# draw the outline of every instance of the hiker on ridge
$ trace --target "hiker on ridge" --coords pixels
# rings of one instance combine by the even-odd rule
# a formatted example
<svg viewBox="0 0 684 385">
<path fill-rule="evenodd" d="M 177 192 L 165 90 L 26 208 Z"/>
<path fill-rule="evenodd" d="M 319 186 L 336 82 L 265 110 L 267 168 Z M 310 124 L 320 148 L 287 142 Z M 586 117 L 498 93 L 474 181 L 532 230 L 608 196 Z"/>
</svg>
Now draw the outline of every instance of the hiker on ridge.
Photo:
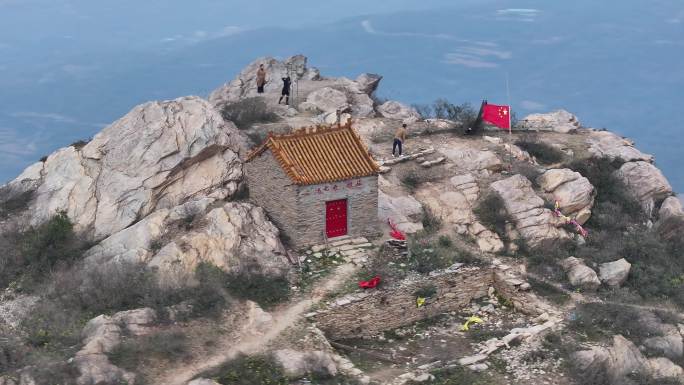
<svg viewBox="0 0 684 385">
<path fill-rule="evenodd" d="M 278 104 L 280 104 L 284 96 L 285 98 L 285 104 L 288 105 L 289 103 L 290 88 L 291 84 L 291 79 L 288 74 L 288 76 L 282 78 L 283 82 L 283 86 L 280 99 L 279 98 Z"/>
<path fill-rule="evenodd" d="M 395 156 L 395 152 L 398 146 L 398 155 L 401 156 L 402 154 L 402 147 L 404 140 L 405 142 L 407 131 L 407 124 L 403 123 L 401 127 L 397 129 L 395 133 L 392 152 L 392 155 Z"/>
<path fill-rule="evenodd" d="M 263 64 L 260 64 L 258 71 L 257 69 L 256 77 L 257 93 L 263 93 L 264 91 L 264 86 L 266 82 L 266 72 Z"/>
</svg>

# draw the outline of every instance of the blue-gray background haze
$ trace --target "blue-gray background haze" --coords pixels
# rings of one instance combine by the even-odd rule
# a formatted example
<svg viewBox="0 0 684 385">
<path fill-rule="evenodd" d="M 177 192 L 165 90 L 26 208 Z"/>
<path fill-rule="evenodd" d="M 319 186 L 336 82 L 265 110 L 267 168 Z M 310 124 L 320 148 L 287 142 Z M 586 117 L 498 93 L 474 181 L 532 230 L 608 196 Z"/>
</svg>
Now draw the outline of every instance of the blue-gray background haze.
<svg viewBox="0 0 684 385">
<path fill-rule="evenodd" d="M 494 103 L 506 103 L 506 72 L 510 79 L 511 103 L 518 116 L 563 108 L 575 113 L 586 127 L 604 127 L 635 139 L 639 148 L 656 155 L 656 161 L 678 192 L 684 190 L 684 172 L 681 166 L 684 77 L 684 2 L 678 0 L 633 1 L 522 1 L 466 0 L 329 1 L 171 0 L 120 0 L 109 2 L 86 0 L 0 0 L 0 183 L 15 177 L 23 168 L 60 147 L 91 136 L 141 102 L 157 99 L 170 99 L 189 94 L 204 95 L 234 77 L 241 68 L 259 56 L 285 57 L 302 52 L 324 75 L 354 77 L 362 72 L 375 72 L 384 76 L 378 95 L 408 103 L 427 103 L 441 97 L 454 103 L 471 102 L 476 106 L 483 97 Z"/>
</svg>

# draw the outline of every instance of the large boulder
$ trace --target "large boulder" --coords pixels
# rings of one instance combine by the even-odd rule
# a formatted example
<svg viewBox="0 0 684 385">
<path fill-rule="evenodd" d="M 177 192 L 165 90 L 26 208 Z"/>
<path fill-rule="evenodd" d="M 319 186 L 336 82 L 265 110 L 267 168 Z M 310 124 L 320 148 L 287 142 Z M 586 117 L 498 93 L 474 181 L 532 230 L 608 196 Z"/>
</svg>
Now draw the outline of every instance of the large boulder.
<svg viewBox="0 0 684 385">
<path fill-rule="evenodd" d="M 334 361 L 329 354 L 323 351 L 309 351 L 303 352 L 290 349 L 282 349 L 274 352 L 273 355 L 276 361 L 283 367 L 285 375 L 291 379 L 299 379 L 312 374 L 327 377 L 335 376 L 337 373 L 337 368 Z"/>
<path fill-rule="evenodd" d="M 113 365 L 109 360 L 107 354 L 112 352 L 121 342 L 122 335 L 126 334 L 135 335 L 144 335 L 150 333 L 153 325 L 157 320 L 156 312 L 148 307 L 134 310 L 116 313 L 112 316 L 101 315 L 90 320 L 85 326 L 82 332 L 83 346 L 76 354 L 73 360 L 75 366 L 79 373 L 76 383 L 77 385 L 135 383 L 135 374 Z"/>
<path fill-rule="evenodd" d="M 634 143 L 630 140 L 621 137 L 609 131 L 591 131 L 587 138 L 587 143 L 589 147 L 589 152 L 596 158 L 601 158 L 605 157 L 611 159 L 617 159 L 624 162 L 639 161 L 653 162 L 654 156 L 643 153 L 634 147 Z"/>
<path fill-rule="evenodd" d="M 549 209 L 545 208 L 543 199 L 536 195 L 531 182 L 522 175 L 518 174 L 492 183 L 489 187 L 502 198 L 507 212 L 512 218 L 518 232 L 530 246 L 539 246 L 551 242 L 556 242 L 563 239 L 567 239 L 571 236 L 560 227 L 564 224 Z"/>
<path fill-rule="evenodd" d="M 559 203 L 560 209 L 564 214 L 573 217 L 581 224 L 585 223 L 590 217 L 595 195 L 595 190 L 587 178 L 584 177 L 580 174 L 569 169 L 552 169 L 547 171 L 538 178 L 537 182 L 543 190 Z"/>
<path fill-rule="evenodd" d="M 263 209 L 247 203 L 228 202 L 212 209 L 212 199 L 206 198 L 198 201 L 193 201 L 169 210 L 159 210 L 137 223 L 107 238 L 86 253 L 86 264 L 93 266 L 101 266 L 122 260 L 145 263 L 158 269 L 164 278 L 177 277 L 180 272 L 189 276 L 200 262 L 210 262 L 227 271 L 231 271 L 243 263 L 256 263 L 268 273 L 280 272 L 287 267 L 284 257 L 285 251 L 279 239 L 279 231 L 268 219 Z M 196 220 L 197 225 L 188 230 L 183 225 Z"/>
<path fill-rule="evenodd" d="M 643 343 L 650 351 L 656 354 L 661 355 L 673 360 L 677 360 L 681 359 L 684 353 L 684 346 L 681 335 L 676 329 L 674 331 L 664 335 L 647 338 Z"/>
<path fill-rule="evenodd" d="M 421 119 L 420 115 L 415 108 L 407 106 L 399 102 L 395 101 L 387 101 L 376 108 L 378 113 L 383 117 L 393 119 L 400 120 L 406 123 L 412 123 L 417 121 Z"/>
<path fill-rule="evenodd" d="M 664 200 L 658 212 L 658 219 L 655 225 L 657 232 L 665 239 L 669 240 L 680 237 L 684 234 L 684 213 L 682 209 L 682 204 L 679 198 L 671 196 Z"/>
<path fill-rule="evenodd" d="M 357 77 L 355 81 L 358 85 L 358 89 L 365 94 L 370 95 L 377 89 L 382 78 L 382 75 L 367 73 L 363 73 Z"/>
<path fill-rule="evenodd" d="M 519 122 L 519 128 L 524 130 L 545 131 L 551 131 L 563 133 L 567 133 L 572 132 L 580 128 L 580 124 L 576 116 L 564 110 L 558 110 L 553 112 L 541 114 L 532 114 L 527 116 Z"/>
<path fill-rule="evenodd" d="M 492 172 L 497 172 L 504 169 L 504 164 L 494 151 L 473 148 L 472 144 L 468 142 L 451 142 L 437 148 L 437 151 L 447 157 L 454 165 L 457 169 L 463 171 L 463 173 L 472 172 L 488 174 Z"/>
<path fill-rule="evenodd" d="M 632 194 L 640 203 L 645 212 L 650 216 L 657 204 L 672 195 L 672 187 L 659 169 L 652 164 L 644 161 L 637 161 L 635 162 L 628 162 L 624 164 L 616 171 L 616 175 L 626 184 Z"/>
<path fill-rule="evenodd" d="M 592 291 L 597 289 L 601 283 L 595 271 L 584 264 L 582 260 L 574 257 L 570 257 L 561 261 L 560 264 L 566 272 L 569 281 L 574 287 L 578 287 L 587 290 Z"/>
<path fill-rule="evenodd" d="M 684 211 L 682 207 L 682 202 L 678 197 L 674 196 L 670 196 L 665 199 L 661 205 L 658 213 L 659 221 L 670 217 L 680 216 L 684 215 Z"/>
<path fill-rule="evenodd" d="M 382 224 L 386 223 L 388 219 L 397 226 L 400 231 L 407 233 L 414 233 L 423 229 L 421 220 L 423 213 L 423 206 L 412 195 L 392 196 L 387 194 L 380 190 L 378 191 L 378 216 Z"/>
<path fill-rule="evenodd" d="M 612 262 L 604 263 L 599 265 L 599 277 L 600 281 L 610 287 L 620 287 L 627 279 L 631 268 L 631 264 L 623 258 L 620 259 Z"/>
<path fill-rule="evenodd" d="M 257 96 L 256 77 L 256 73 L 260 64 L 263 64 L 267 74 L 266 81 L 264 89 L 266 93 L 275 93 L 279 94 L 282 89 L 282 78 L 290 74 L 293 81 L 302 80 L 315 80 L 320 78 L 320 74 L 317 68 L 308 67 L 306 57 L 302 55 L 296 55 L 281 61 L 271 57 L 265 57 L 259 58 L 246 66 L 235 79 L 215 90 L 209 95 L 209 101 L 216 106 L 220 106 L 230 103 L 236 102 L 244 98 Z"/>
<path fill-rule="evenodd" d="M 337 109 L 343 111 L 350 107 L 345 93 L 337 89 L 330 87 L 325 87 L 316 90 L 307 95 L 306 102 L 301 103 L 299 108 L 305 110 L 318 111 L 326 113 L 334 113 Z"/>
<path fill-rule="evenodd" d="M 621 385 L 629 383 L 628 376 L 634 373 L 640 373 L 646 375 L 655 375 L 651 363 L 647 360 L 633 343 L 620 335 L 613 336 L 613 345 L 608 347 L 593 347 L 589 349 L 576 352 L 573 355 L 574 364 L 581 373 L 596 373 L 605 372 L 607 383 L 611 385 Z"/>
<path fill-rule="evenodd" d="M 242 142 L 236 128 L 230 123 L 226 123 L 208 102 L 198 97 L 186 97 L 171 101 L 147 103 L 136 107 L 125 116 L 100 132 L 86 145 L 80 149 L 72 146 L 61 149 L 47 157 L 44 163 L 32 166 L 8 186 L 15 190 L 20 186 L 34 186 L 35 190 L 27 212 L 29 225 L 42 224 L 58 211 L 65 211 L 74 224 L 77 231 L 92 239 L 101 239 L 127 227 L 156 210 L 173 207 L 193 197 L 212 195 L 222 198 L 230 196 L 236 189 L 242 177 L 242 164 L 238 155 Z"/>
</svg>

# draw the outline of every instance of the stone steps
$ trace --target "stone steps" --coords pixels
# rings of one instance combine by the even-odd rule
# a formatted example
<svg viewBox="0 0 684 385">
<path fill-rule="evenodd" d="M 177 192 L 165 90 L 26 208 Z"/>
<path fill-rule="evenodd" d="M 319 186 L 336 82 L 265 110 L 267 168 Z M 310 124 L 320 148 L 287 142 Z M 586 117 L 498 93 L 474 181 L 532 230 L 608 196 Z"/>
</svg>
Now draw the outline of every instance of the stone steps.
<svg viewBox="0 0 684 385">
<path fill-rule="evenodd" d="M 366 262 L 373 251 L 374 245 L 365 238 L 363 237 L 354 238 L 348 237 L 336 238 L 336 240 L 327 244 L 315 245 L 306 251 L 306 256 L 312 256 L 316 258 L 321 258 L 325 255 L 340 255 L 346 260 L 355 264 L 360 265 Z"/>
</svg>

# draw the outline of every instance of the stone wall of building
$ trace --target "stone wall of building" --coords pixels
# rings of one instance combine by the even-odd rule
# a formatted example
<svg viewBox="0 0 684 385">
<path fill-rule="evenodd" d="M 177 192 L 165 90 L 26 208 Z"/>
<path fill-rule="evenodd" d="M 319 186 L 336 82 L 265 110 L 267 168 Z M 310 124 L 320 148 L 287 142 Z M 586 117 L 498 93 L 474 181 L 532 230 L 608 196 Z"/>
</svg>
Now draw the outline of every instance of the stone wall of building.
<svg viewBox="0 0 684 385">
<path fill-rule="evenodd" d="M 298 195 L 299 218 L 296 225 L 296 242 L 298 246 L 306 246 L 324 243 L 326 239 L 325 231 L 326 227 L 326 202 L 341 199 L 348 199 L 348 235 L 352 237 L 368 237 L 381 233 L 381 225 L 378 219 L 378 176 L 368 176 L 344 181 L 313 185 L 299 186 Z"/>
<path fill-rule="evenodd" d="M 472 300 L 486 296 L 494 280 L 494 269 L 490 267 L 481 268 L 471 267 L 415 281 L 406 281 L 398 287 L 371 291 L 339 300 L 328 309 L 320 311 L 314 318 L 318 327 L 323 330 L 328 338 L 335 340 L 375 335 L 381 332 L 412 324 L 417 321 L 433 317 L 445 312 L 456 310 L 465 306 Z M 417 307 L 415 291 L 427 285 L 435 285 L 437 293 L 427 300 L 425 306 Z"/>
<path fill-rule="evenodd" d="M 298 213 L 297 202 L 297 194 L 298 188 L 284 172 L 270 151 L 266 151 L 261 155 L 244 164 L 249 192 L 249 200 L 256 205 L 265 209 L 268 215 L 289 241 L 293 241 L 296 237 L 296 225 Z"/>
</svg>

